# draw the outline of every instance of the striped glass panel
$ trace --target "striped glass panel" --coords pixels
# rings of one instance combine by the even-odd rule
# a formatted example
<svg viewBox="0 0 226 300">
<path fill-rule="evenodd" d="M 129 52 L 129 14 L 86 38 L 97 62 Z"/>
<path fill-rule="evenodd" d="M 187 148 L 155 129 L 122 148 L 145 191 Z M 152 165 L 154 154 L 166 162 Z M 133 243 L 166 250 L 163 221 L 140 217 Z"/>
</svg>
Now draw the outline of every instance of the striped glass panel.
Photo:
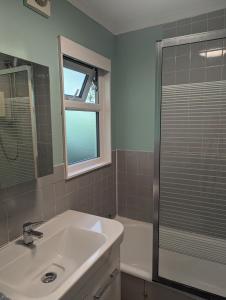
<svg viewBox="0 0 226 300">
<path fill-rule="evenodd" d="M 167 49 L 163 49 L 163 78 L 161 112 L 160 178 L 159 238 L 159 276 L 218 295 L 226 297 L 226 164 L 226 80 L 224 76 L 226 61 L 226 40 L 217 40 L 174 47 L 174 51 Z M 178 82 L 172 84 L 170 78 L 164 75 L 170 72 L 178 78 Z M 220 53 L 219 57 L 213 57 L 212 53 Z"/>
</svg>

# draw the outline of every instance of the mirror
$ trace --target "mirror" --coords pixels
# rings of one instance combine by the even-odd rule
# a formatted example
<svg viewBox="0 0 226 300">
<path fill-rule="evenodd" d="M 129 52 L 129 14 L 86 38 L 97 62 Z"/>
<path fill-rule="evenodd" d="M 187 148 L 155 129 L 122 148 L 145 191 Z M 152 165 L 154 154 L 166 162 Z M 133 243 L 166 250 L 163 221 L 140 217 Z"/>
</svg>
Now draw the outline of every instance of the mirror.
<svg viewBox="0 0 226 300">
<path fill-rule="evenodd" d="M 50 101 L 49 71 L 48 67 L 31 62 L 12 56 L 0 53 L 0 189 L 4 189 L 12 186 L 31 181 L 43 176 L 53 173 L 52 138 L 51 122 Z"/>
</svg>

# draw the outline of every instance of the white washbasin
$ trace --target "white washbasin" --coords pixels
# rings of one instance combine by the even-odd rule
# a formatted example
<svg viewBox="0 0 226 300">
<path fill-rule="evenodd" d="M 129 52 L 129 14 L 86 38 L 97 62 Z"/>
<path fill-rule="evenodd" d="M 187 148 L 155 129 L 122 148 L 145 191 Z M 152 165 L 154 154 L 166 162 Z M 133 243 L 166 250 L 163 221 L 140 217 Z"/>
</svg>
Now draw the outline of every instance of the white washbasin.
<svg viewBox="0 0 226 300">
<path fill-rule="evenodd" d="M 119 222 L 74 211 L 67 211 L 39 227 L 38 230 L 44 233 L 43 238 L 35 241 L 35 246 L 31 248 L 21 244 L 19 239 L 11 243 L 0 250 L 0 293 L 2 293 L 12 300 L 26 300 L 30 299 L 55 300 L 61 298 L 91 267 L 116 241 L 122 238 L 123 227 Z M 58 276 L 52 283 L 43 283 L 41 279 L 45 274 L 50 272 L 54 273 Z"/>
</svg>

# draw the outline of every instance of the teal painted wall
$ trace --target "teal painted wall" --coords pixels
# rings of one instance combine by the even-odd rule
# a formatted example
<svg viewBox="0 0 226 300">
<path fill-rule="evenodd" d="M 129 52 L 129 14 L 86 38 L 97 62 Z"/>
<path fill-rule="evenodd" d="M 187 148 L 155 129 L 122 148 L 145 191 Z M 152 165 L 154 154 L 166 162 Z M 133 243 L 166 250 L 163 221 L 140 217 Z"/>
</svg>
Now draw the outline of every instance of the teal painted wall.
<svg viewBox="0 0 226 300">
<path fill-rule="evenodd" d="M 86 16 L 65 0 L 53 0 L 52 16 L 47 19 L 34 12 L 23 5 L 23 0 L 0 0 L 0 52 L 6 53 L 49 66 L 50 71 L 51 106 L 52 116 L 53 144 L 54 164 L 58 164 L 63 162 L 63 152 L 61 114 L 60 80 L 59 73 L 58 50 L 58 35 L 63 35 L 79 43 L 112 59 L 114 58 L 115 37 L 101 26 Z"/>
<path fill-rule="evenodd" d="M 113 148 L 135 150 L 152 151 L 154 142 L 154 113 L 155 91 L 155 42 L 162 37 L 161 27 L 154 27 L 115 36 L 75 8 L 65 0 L 53 0 L 53 6 L 51 18 L 47 19 L 34 12 L 23 5 L 23 0 L 0 0 L 1 4 L 0 15 L 0 52 L 6 53 L 49 66 L 50 71 L 51 104 L 52 120 L 54 165 L 63 163 L 63 152 L 60 84 L 58 54 L 58 35 L 63 35 L 79 43 L 112 59 L 112 128 Z"/>
<path fill-rule="evenodd" d="M 112 104 L 113 118 L 113 144 L 115 148 L 131 150 L 153 151 L 154 147 L 154 130 L 155 108 L 155 77 L 156 55 L 155 45 L 157 40 L 162 39 L 161 27 L 154 27 L 119 35 L 116 39 L 116 56 L 115 75 L 113 79 L 113 100 Z"/>
</svg>

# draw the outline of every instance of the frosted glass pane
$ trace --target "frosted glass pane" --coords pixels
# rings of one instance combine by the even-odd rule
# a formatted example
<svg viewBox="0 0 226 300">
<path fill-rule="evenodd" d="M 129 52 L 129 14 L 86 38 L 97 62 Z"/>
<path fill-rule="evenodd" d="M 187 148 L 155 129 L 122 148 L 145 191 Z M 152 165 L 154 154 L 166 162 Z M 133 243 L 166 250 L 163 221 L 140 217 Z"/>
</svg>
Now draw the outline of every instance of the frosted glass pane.
<svg viewBox="0 0 226 300">
<path fill-rule="evenodd" d="M 86 74 L 73 70 L 69 69 L 64 67 L 64 93 L 66 96 L 75 97 L 79 97 L 86 77 Z"/>
<path fill-rule="evenodd" d="M 67 150 L 68 164 L 74 164 L 83 161 L 93 159 L 98 157 L 98 148 L 99 143 L 98 136 L 98 113 L 94 112 L 80 111 L 66 110 L 66 128 Z"/>
</svg>

